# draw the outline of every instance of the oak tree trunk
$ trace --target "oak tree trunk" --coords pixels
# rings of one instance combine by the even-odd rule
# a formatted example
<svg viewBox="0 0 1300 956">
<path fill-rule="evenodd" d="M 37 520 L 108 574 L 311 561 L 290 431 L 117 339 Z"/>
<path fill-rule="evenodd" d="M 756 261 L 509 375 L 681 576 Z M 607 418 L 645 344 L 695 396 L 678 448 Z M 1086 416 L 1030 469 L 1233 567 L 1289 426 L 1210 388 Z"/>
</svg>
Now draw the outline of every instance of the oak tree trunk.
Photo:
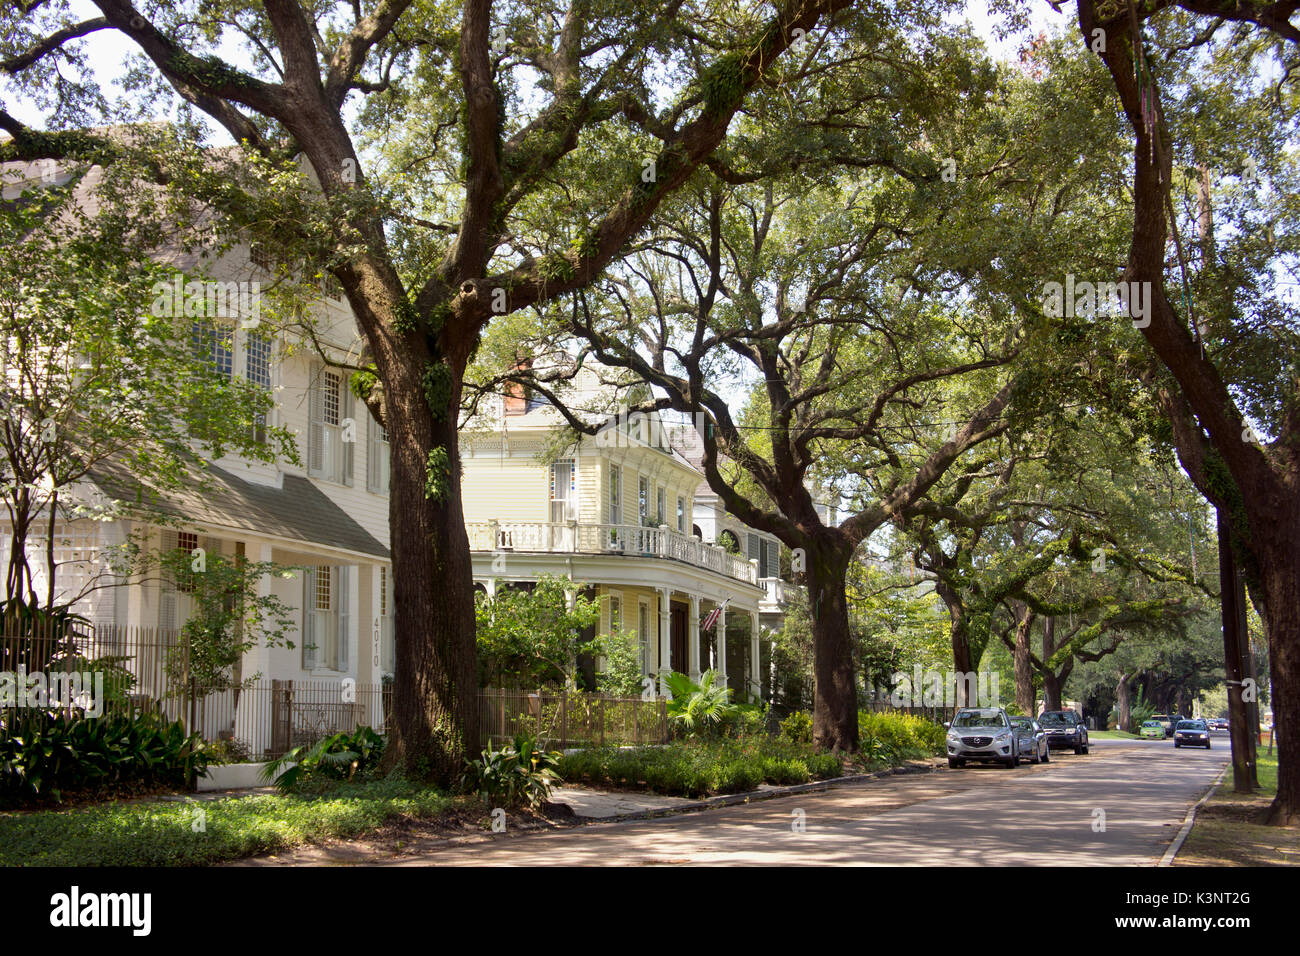
<svg viewBox="0 0 1300 956">
<path fill-rule="evenodd" d="M 460 376 L 453 376 L 451 390 L 442 409 L 432 409 L 422 390 L 389 389 L 386 422 L 391 444 L 390 520 L 393 566 L 401 571 L 393 575 L 395 667 L 392 722 L 386 764 L 402 767 L 409 776 L 447 787 L 455 784 L 463 771 L 465 758 L 478 750 L 477 676 L 472 565 L 460 494 L 461 473 L 456 426 Z"/>
<path fill-rule="evenodd" d="M 813 730 L 815 744 L 821 749 L 843 752 L 856 752 L 858 748 L 858 707 L 856 677 L 846 598 L 846 575 L 850 555 L 846 555 L 843 548 L 817 551 L 810 548 L 808 558 L 808 587 L 814 647 L 814 697 Z"/>
</svg>

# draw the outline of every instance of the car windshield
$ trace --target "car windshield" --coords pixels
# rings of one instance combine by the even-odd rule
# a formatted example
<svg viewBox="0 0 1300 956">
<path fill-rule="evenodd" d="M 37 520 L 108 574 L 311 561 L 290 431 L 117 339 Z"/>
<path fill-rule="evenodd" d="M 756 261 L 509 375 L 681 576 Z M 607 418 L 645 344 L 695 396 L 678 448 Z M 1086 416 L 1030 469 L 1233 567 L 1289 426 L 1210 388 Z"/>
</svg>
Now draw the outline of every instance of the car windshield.
<svg viewBox="0 0 1300 956">
<path fill-rule="evenodd" d="M 1007 720 L 1000 710 L 972 710 L 959 712 L 952 722 L 952 727 L 1007 727 Z"/>
<path fill-rule="evenodd" d="M 1193 720 L 1187 720 L 1178 722 L 1177 729 L 1182 730 L 1194 730 L 1203 729 L 1203 725 L 1201 721 Z"/>
<path fill-rule="evenodd" d="M 1156 720 L 1148 720 L 1143 723 L 1143 727 L 1162 727 L 1160 721 Z"/>
<path fill-rule="evenodd" d="M 1074 721 L 1070 719 L 1065 715 L 1060 713 L 1046 712 L 1040 716 L 1039 721 L 1044 727 L 1069 727 L 1074 725 Z"/>
</svg>

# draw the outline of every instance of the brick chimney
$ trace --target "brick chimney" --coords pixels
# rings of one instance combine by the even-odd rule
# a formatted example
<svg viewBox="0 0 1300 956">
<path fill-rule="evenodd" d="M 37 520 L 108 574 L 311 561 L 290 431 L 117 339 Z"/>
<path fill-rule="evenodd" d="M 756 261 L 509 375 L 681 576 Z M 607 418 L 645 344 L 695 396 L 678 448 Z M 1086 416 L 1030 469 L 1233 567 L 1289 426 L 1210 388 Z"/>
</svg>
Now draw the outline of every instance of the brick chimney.
<svg viewBox="0 0 1300 956">
<path fill-rule="evenodd" d="M 503 415 L 508 416 L 519 416 L 527 413 L 527 398 L 524 387 L 520 384 L 515 382 L 507 382 L 505 386 L 503 402 Z M 525 357 L 517 360 L 515 370 L 529 369 L 532 365 L 532 358 Z"/>
</svg>

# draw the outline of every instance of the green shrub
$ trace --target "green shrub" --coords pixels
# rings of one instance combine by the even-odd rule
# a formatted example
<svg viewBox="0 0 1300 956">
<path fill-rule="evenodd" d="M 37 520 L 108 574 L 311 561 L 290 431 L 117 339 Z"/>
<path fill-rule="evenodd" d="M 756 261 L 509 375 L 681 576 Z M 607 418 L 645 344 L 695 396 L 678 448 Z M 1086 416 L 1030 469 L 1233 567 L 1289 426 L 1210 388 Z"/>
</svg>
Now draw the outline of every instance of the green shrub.
<svg viewBox="0 0 1300 956">
<path fill-rule="evenodd" d="M 886 760 L 913 759 L 941 755 L 945 748 L 945 729 L 939 724 L 910 714 L 900 713 L 876 713 L 861 711 L 859 715 L 859 725 L 860 737 L 866 750 L 868 740 L 879 742 Z"/>
<path fill-rule="evenodd" d="M 791 785 L 805 783 L 811 781 L 812 774 L 806 762 L 793 758 L 784 758 L 772 757 L 764 760 L 763 767 L 764 776 L 767 781 L 775 785 Z"/>
<path fill-rule="evenodd" d="M 515 735 L 512 746 L 496 750 L 489 746 L 477 761 L 468 760 L 463 784 L 487 802 L 507 808 L 525 805 L 536 807 L 547 800 L 559 778 L 555 769 L 560 756 L 558 752 L 547 752 L 539 749 L 536 738 L 528 734 Z"/>
<path fill-rule="evenodd" d="M 781 737 L 796 743 L 811 743 L 813 736 L 813 723 L 811 715 L 804 711 L 795 711 L 779 723 Z"/>
<path fill-rule="evenodd" d="M 811 775 L 817 779 L 830 779 L 838 777 L 844 774 L 841 759 L 834 754 L 822 753 L 815 753 L 807 756 L 804 761 Z"/>
<path fill-rule="evenodd" d="M 778 785 L 788 785 L 841 776 L 841 761 L 836 755 L 815 753 L 808 745 L 752 738 L 743 740 L 684 741 L 666 746 L 582 751 L 562 757 L 557 770 L 565 780 L 593 785 L 629 788 L 681 796 L 694 797 L 751 790 L 765 782 Z"/>
<path fill-rule="evenodd" d="M 155 787 L 186 788 L 209 766 L 207 753 L 201 736 L 186 734 L 183 725 L 150 713 L 132 716 L 116 714 L 94 718 L 35 710 L 5 712 L 0 718 L 0 803 L 15 805 L 49 799 L 60 801 L 65 791 L 129 791 Z"/>
<path fill-rule="evenodd" d="M 385 743 L 384 738 L 369 727 L 360 727 L 355 732 L 334 734 L 324 738 L 311 747 L 295 747 L 282 756 L 266 764 L 261 771 L 261 778 L 286 792 L 302 785 L 310 778 L 319 776 L 334 779 L 354 780 L 359 774 L 364 778 L 376 769 L 382 756 Z"/>
</svg>

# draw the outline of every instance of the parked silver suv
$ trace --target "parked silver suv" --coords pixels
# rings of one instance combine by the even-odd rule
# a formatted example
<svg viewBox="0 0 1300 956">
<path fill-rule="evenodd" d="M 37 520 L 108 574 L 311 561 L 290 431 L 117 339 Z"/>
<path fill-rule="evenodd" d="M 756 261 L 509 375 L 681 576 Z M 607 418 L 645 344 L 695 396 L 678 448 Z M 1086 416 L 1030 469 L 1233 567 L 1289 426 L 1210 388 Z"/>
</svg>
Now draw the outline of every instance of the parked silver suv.
<svg viewBox="0 0 1300 956">
<path fill-rule="evenodd" d="M 1019 731 L 1015 728 L 1002 708 L 966 708 L 958 711 L 949 725 L 946 741 L 949 767 L 962 767 L 968 761 L 1001 763 L 1008 767 L 1017 767 L 1020 757 Z"/>
</svg>

